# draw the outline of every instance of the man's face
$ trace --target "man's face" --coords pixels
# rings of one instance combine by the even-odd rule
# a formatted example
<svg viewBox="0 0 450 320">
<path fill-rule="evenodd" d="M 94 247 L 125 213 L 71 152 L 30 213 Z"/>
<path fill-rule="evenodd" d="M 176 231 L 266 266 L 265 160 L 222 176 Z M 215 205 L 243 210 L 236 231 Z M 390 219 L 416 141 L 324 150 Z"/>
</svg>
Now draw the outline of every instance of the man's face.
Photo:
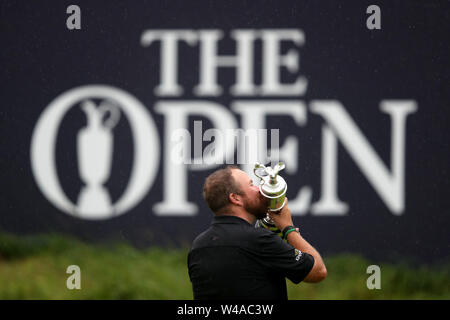
<svg viewBox="0 0 450 320">
<path fill-rule="evenodd" d="M 266 215 L 269 203 L 269 200 L 262 195 L 259 190 L 258 186 L 254 185 L 252 180 L 244 171 L 237 169 L 233 169 L 233 176 L 235 180 L 240 186 L 244 203 L 244 209 L 253 215 L 258 219 L 266 217 Z"/>
</svg>

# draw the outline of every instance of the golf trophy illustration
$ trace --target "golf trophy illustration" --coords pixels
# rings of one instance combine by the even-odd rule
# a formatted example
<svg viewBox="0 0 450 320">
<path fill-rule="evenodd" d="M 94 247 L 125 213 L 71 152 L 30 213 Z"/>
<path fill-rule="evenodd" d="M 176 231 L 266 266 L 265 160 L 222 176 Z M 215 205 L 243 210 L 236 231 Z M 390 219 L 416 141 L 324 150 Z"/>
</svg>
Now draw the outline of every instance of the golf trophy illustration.
<svg viewBox="0 0 450 320">
<path fill-rule="evenodd" d="M 87 126 L 78 131 L 77 140 L 78 167 L 80 176 L 85 185 L 82 189 L 79 195 L 76 209 L 78 214 L 87 217 L 95 218 L 109 215 L 113 212 L 110 195 L 107 190 L 103 185 L 109 178 L 111 169 L 113 146 L 113 137 L 112 130 L 116 125 L 120 117 L 120 109 L 110 101 L 102 101 L 98 107 L 92 100 L 87 100 L 82 102 L 81 107 L 85 114 L 87 119 Z M 108 118 L 104 119 L 107 114 L 109 114 Z"/>
<path fill-rule="evenodd" d="M 255 163 L 254 170 L 254 174 L 260 179 L 259 190 L 263 196 L 269 199 L 269 206 L 268 210 L 273 212 L 280 211 L 284 207 L 286 200 L 285 198 L 287 189 L 287 184 L 285 180 L 277 174 L 286 167 L 283 162 L 279 162 L 273 168 L 265 166 L 259 163 Z M 275 225 L 272 219 L 271 220 L 268 214 L 266 217 L 257 221 L 255 227 L 262 227 L 270 230 L 278 234 L 282 237 L 282 232 Z"/>
</svg>

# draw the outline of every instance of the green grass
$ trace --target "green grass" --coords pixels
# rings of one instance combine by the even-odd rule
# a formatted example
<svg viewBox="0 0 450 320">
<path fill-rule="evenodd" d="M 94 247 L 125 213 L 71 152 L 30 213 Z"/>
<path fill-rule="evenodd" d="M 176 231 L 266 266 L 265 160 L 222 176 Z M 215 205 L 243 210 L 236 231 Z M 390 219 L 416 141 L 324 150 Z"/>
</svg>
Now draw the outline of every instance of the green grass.
<svg viewBox="0 0 450 320">
<path fill-rule="evenodd" d="M 64 236 L 50 235 L 19 237 L 0 233 L 0 299 L 192 299 L 192 293 L 186 265 L 188 249 L 150 248 L 146 250 L 139 250 L 125 244 L 89 245 Z M 289 299 L 450 299 L 450 264 L 433 267 L 412 268 L 405 265 L 381 264 L 381 290 L 368 290 L 366 286 L 367 275 L 366 268 L 373 263 L 357 255 L 342 254 L 324 258 L 328 271 L 328 279 L 318 284 L 306 284 L 294 285 L 287 280 Z M 81 290 L 67 290 L 66 281 L 69 276 L 66 272 L 68 265 L 78 265 L 81 270 Z"/>
</svg>

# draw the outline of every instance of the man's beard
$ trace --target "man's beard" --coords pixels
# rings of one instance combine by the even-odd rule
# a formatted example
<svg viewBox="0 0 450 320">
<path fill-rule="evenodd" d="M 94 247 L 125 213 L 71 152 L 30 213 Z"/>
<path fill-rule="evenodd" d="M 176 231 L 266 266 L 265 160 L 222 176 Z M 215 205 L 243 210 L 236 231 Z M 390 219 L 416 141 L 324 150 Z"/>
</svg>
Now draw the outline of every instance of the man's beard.
<svg viewBox="0 0 450 320">
<path fill-rule="evenodd" d="M 244 202 L 244 209 L 248 212 L 255 216 L 258 219 L 266 218 L 267 214 L 269 202 L 269 199 L 268 199 L 263 196 L 261 194 L 259 198 L 252 201 L 246 198 Z"/>
</svg>

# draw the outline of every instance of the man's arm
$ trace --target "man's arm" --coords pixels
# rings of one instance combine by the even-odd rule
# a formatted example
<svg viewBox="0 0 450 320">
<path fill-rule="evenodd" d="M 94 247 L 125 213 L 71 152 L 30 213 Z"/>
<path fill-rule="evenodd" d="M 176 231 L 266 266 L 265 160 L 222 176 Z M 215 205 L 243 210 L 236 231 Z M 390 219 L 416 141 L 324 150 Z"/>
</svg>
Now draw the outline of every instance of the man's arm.
<svg viewBox="0 0 450 320">
<path fill-rule="evenodd" d="M 301 236 L 299 232 L 290 232 L 287 236 L 288 243 L 294 247 L 302 252 L 308 253 L 314 257 L 314 263 L 313 267 L 309 273 L 303 281 L 313 283 L 319 282 L 326 278 L 327 272 L 325 265 L 320 255 L 315 248 L 314 248 Z M 279 229 L 283 230 L 285 227 L 293 225 L 290 209 L 288 208 L 287 197 L 286 199 L 286 203 L 283 209 L 278 213 L 269 213 L 271 218 Z"/>
<path fill-rule="evenodd" d="M 315 248 L 314 248 L 297 232 L 290 232 L 287 237 L 288 242 L 295 248 L 302 252 L 306 252 L 314 257 L 314 263 L 313 267 L 309 273 L 303 281 L 313 283 L 319 282 L 326 278 L 327 272 L 325 265 L 320 255 Z"/>
</svg>

